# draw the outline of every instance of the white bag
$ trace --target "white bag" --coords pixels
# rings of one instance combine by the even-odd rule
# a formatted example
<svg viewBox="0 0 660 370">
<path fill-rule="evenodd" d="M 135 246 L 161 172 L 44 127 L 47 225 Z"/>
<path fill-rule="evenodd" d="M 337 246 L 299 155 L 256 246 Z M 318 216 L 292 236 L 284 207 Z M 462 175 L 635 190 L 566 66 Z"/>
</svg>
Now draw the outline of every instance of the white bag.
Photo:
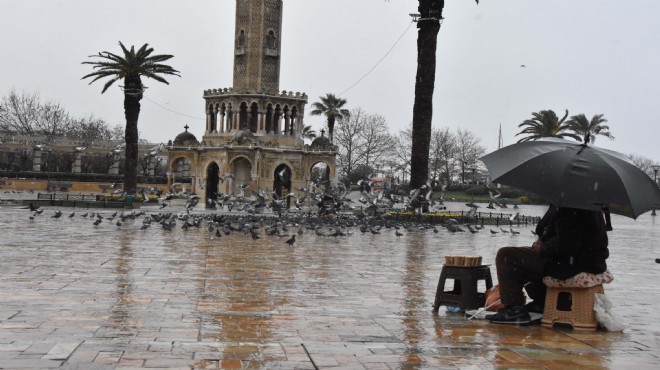
<svg viewBox="0 0 660 370">
<path fill-rule="evenodd" d="M 612 311 L 612 302 L 604 295 L 606 294 L 596 293 L 595 296 L 594 309 L 598 323 L 608 331 L 622 331 L 627 328 L 627 324 L 622 320 L 623 319 Z"/>
</svg>

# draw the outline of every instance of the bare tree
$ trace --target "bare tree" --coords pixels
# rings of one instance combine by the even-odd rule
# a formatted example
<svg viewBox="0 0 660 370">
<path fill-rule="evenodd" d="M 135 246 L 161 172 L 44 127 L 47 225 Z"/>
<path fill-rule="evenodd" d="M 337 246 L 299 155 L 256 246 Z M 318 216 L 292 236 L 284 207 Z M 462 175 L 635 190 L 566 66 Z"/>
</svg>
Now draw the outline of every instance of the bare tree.
<svg viewBox="0 0 660 370">
<path fill-rule="evenodd" d="M 364 158 L 362 162 L 368 167 L 374 167 L 376 163 L 382 159 L 391 147 L 393 143 L 392 138 L 388 131 L 388 127 L 385 118 L 379 115 L 367 115 L 361 123 L 363 129 L 359 134 L 360 149 L 359 151 L 363 158 Z"/>
<path fill-rule="evenodd" d="M 398 132 L 398 134 L 392 137 L 393 143 L 389 151 L 391 159 L 392 167 L 395 171 L 403 173 L 403 180 L 405 183 L 405 175 L 410 172 L 410 162 L 411 158 L 410 154 L 412 149 L 412 125 L 409 125 L 409 127 Z"/>
<path fill-rule="evenodd" d="M 467 130 L 458 129 L 456 137 L 456 157 L 460 170 L 462 183 L 465 183 L 465 174 L 467 169 L 477 167 L 477 160 L 484 154 L 486 150 L 480 143 L 480 139 L 473 133 Z"/>
<path fill-rule="evenodd" d="M 392 145 L 392 139 L 388 132 L 388 128 L 384 117 L 377 115 L 372 115 L 368 114 L 358 107 L 350 111 L 348 116 L 338 120 L 335 129 L 335 137 L 334 142 L 339 148 L 338 163 L 344 177 L 352 179 L 355 169 L 358 165 L 373 169 L 376 163 L 380 161 L 386 156 Z"/>
<path fill-rule="evenodd" d="M 123 141 L 123 126 L 118 124 L 113 126 L 110 125 L 103 120 L 91 115 L 87 117 L 78 119 L 74 119 L 70 129 L 66 134 L 67 137 L 78 140 L 80 141 L 81 145 L 88 146 L 92 146 L 94 142 L 105 141 Z"/>
<path fill-rule="evenodd" d="M 65 136 L 72 129 L 72 120 L 63 107 L 56 103 L 48 102 L 42 106 L 41 110 L 37 116 L 37 120 L 35 123 L 34 131 L 38 134 L 44 135 L 47 139 L 48 142 L 52 142 L 55 137 Z"/>
<path fill-rule="evenodd" d="M 35 93 L 31 94 L 23 93 L 19 94 L 13 89 L 8 96 L 3 97 L 0 101 L 0 132 L 6 135 L 31 135 L 36 134 L 36 124 L 43 107 L 39 98 Z"/>
<path fill-rule="evenodd" d="M 441 175 L 444 175 L 447 185 L 451 184 L 454 175 L 457 149 L 457 137 L 447 127 L 440 129 L 435 129 L 432 131 L 431 142 L 431 171 L 434 177 L 440 178 Z"/>
<path fill-rule="evenodd" d="M 658 163 L 649 158 L 638 155 L 632 154 L 627 155 L 635 165 L 652 178 L 656 177 L 655 176 L 655 172 L 651 166 L 658 165 Z"/>
<path fill-rule="evenodd" d="M 343 177 L 350 179 L 353 172 L 360 159 L 359 150 L 359 135 L 363 128 L 360 122 L 365 114 L 360 107 L 351 111 L 349 115 L 337 120 L 334 132 L 334 143 L 339 149 L 337 158 L 339 167 Z"/>
<path fill-rule="evenodd" d="M 73 118 L 60 104 L 48 101 L 43 103 L 36 93 L 29 94 L 12 91 L 0 100 L 0 134 L 5 137 L 18 135 L 33 136 L 39 135 L 44 137 L 44 141 L 51 142 L 57 137 L 66 137 L 70 139 L 81 141 L 81 144 L 88 145 L 95 141 L 123 140 L 123 129 L 122 125 L 111 126 L 101 119 L 91 116 L 84 118 Z"/>
</svg>

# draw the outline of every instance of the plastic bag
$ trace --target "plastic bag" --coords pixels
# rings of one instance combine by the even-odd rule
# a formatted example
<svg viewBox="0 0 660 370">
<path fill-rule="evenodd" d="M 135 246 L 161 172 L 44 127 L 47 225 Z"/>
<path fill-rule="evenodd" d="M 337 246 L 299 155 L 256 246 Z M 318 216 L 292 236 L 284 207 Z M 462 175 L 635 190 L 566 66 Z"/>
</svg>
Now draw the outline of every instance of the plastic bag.
<svg viewBox="0 0 660 370">
<path fill-rule="evenodd" d="M 606 294 L 596 293 L 595 296 L 594 309 L 598 323 L 608 331 L 622 331 L 627 328 L 627 324 L 622 320 L 623 319 L 612 311 L 612 302 L 604 295 Z"/>
</svg>

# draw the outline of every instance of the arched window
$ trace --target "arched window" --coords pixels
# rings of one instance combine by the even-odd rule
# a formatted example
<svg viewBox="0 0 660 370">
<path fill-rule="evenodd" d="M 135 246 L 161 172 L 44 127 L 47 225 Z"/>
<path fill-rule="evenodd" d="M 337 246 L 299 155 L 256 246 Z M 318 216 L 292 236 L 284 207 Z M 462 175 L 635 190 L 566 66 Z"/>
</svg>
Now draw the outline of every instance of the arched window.
<svg viewBox="0 0 660 370">
<path fill-rule="evenodd" d="M 245 43 L 245 37 L 244 30 L 240 30 L 237 42 L 237 47 L 240 48 L 244 47 Z"/>
<path fill-rule="evenodd" d="M 266 38 L 266 47 L 270 49 L 275 49 L 276 47 L 276 41 L 274 33 L 274 31 L 270 30 Z"/>
</svg>

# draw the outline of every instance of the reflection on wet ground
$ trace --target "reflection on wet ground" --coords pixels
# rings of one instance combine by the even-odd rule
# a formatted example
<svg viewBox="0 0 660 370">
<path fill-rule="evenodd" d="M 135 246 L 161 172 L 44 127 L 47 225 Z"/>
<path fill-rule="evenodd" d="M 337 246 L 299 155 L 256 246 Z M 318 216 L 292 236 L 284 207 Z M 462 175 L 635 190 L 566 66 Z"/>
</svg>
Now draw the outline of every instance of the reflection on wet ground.
<svg viewBox="0 0 660 370">
<path fill-rule="evenodd" d="M 48 208 L 31 222 L 29 211 L 6 207 L 0 210 L 0 221 L 4 228 L 0 248 L 0 364 L 2 368 L 96 367 L 125 368 L 238 368 L 445 369 L 473 369 L 640 368 L 657 368 L 660 364 L 660 288 L 657 284 L 660 267 L 653 260 L 660 255 L 657 243 L 660 229 L 651 215 L 643 215 L 636 221 L 615 217 L 609 264 L 616 280 L 605 288 L 617 311 L 630 326 L 622 333 L 599 332 L 586 333 L 545 329 L 541 327 L 495 325 L 446 312 L 443 306 L 437 315 L 431 309 L 444 255 L 483 255 L 485 263 L 493 263 L 497 248 L 508 245 L 528 245 L 532 242 L 531 226 L 515 227 L 521 234 L 500 233 L 492 237 L 487 227 L 478 233 L 453 233 L 410 225 L 398 239 L 393 230 L 383 227 L 379 234 L 363 233 L 356 227 L 343 230 L 353 235 L 339 237 L 319 236 L 306 227 L 292 248 L 285 243 L 286 237 L 267 236 L 261 231 L 257 240 L 241 232 L 218 236 L 206 227 L 183 230 L 180 223 L 170 232 L 156 225 L 141 231 L 142 218 L 124 221 L 121 226 L 107 220 L 114 210 L 78 210 L 70 219 L 68 208 L 59 219 L 52 217 L 56 209 Z M 100 211 L 106 221 L 97 226 L 80 214 Z M 528 206 L 520 214 L 541 215 L 545 208 Z M 300 227 L 288 224 L 288 234 L 296 233 Z M 160 212 L 155 209 L 144 209 L 148 214 Z"/>
</svg>

